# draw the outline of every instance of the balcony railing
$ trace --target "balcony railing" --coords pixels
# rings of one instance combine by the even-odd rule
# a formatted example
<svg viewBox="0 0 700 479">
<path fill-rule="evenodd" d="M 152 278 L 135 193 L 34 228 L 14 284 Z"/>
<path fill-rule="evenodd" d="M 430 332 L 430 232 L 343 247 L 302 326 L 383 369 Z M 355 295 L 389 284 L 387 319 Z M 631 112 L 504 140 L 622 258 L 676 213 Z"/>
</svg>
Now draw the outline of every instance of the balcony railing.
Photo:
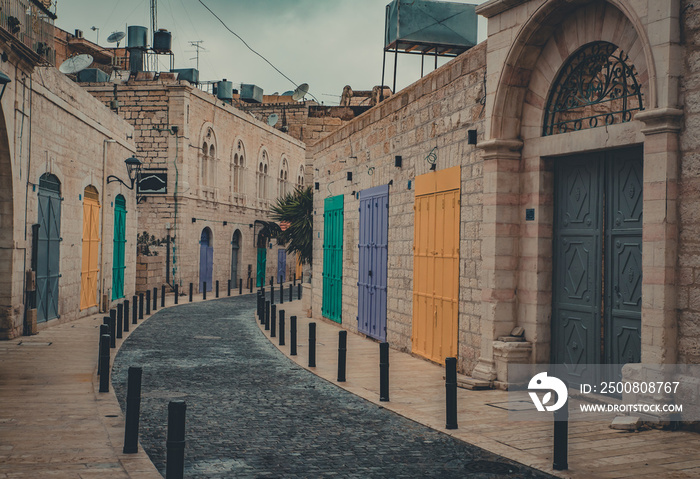
<svg viewBox="0 0 700 479">
<path fill-rule="evenodd" d="M 0 0 L 0 27 L 16 38 L 29 49 L 36 53 L 46 62 L 55 64 L 54 35 L 54 23 L 55 15 L 37 0 Z"/>
</svg>

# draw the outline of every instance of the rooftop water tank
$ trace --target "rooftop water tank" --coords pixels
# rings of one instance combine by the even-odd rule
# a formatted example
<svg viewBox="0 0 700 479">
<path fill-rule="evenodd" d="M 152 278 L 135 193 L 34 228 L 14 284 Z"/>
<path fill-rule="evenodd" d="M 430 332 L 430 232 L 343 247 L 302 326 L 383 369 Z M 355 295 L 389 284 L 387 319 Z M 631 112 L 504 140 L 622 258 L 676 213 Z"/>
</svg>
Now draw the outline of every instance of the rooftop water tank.
<svg viewBox="0 0 700 479">
<path fill-rule="evenodd" d="M 233 95 L 233 86 L 232 82 L 228 81 L 225 79 L 218 82 L 217 85 L 217 98 L 226 101 L 232 101 Z"/>
<path fill-rule="evenodd" d="M 110 79 L 109 75 L 103 71 L 96 68 L 89 69 L 85 69 L 77 73 L 77 81 L 83 83 L 83 82 L 100 83 L 108 82 Z"/>
<path fill-rule="evenodd" d="M 172 39 L 172 34 L 164 29 L 160 29 L 154 33 L 153 46 L 153 51 L 161 53 L 167 53 L 171 51 Z"/>
<path fill-rule="evenodd" d="M 263 89 L 255 85 L 251 84 L 241 84 L 241 90 L 240 99 L 247 102 L 252 103 L 262 103 L 263 97 Z"/>
<path fill-rule="evenodd" d="M 195 84 L 199 82 L 199 73 L 197 69 L 191 68 L 186 69 L 172 69 L 171 72 L 178 74 L 178 80 L 185 80 L 191 83 Z"/>
<path fill-rule="evenodd" d="M 147 40 L 148 28 L 141 26 L 128 26 L 128 37 L 127 48 L 140 48 L 144 49 L 147 48 Z"/>
</svg>

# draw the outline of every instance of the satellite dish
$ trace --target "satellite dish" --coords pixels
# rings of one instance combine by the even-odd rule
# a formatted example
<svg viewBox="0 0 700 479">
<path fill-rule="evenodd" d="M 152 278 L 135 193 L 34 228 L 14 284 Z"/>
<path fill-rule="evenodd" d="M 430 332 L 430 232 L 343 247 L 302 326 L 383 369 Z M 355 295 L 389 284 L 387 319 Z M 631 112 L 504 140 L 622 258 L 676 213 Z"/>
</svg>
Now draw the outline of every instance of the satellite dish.
<svg viewBox="0 0 700 479">
<path fill-rule="evenodd" d="M 93 63 L 93 57 L 88 54 L 83 54 L 74 56 L 67 59 L 60 65 L 59 70 L 61 73 L 68 74 L 74 74 L 79 72 L 83 70 L 89 66 Z"/>
<path fill-rule="evenodd" d="M 297 87 L 294 91 L 292 95 L 292 99 L 295 101 L 299 101 L 303 99 L 308 92 L 309 90 L 309 86 L 307 83 L 303 83 Z"/>
<path fill-rule="evenodd" d="M 267 120 L 267 124 L 273 128 L 278 121 L 279 120 L 279 116 L 276 114 L 274 113 L 270 115 Z"/>
<path fill-rule="evenodd" d="M 294 93 L 294 91 L 286 91 L 280 96 L 292 96 Z"/>
<path fill-rule="evenodd" d="M 107 38 L 107 42 L 112 43 L 117 43 L 117 48 L 120 41 L 125 38 L 126 34 L 125 32 L 114 32 Z"/>
<path fill-rule="evenodd" d="M 279 96 L 279 92 L 275 91 L 277 92 L 272 93 L 272 96 Z"/>
</svg>

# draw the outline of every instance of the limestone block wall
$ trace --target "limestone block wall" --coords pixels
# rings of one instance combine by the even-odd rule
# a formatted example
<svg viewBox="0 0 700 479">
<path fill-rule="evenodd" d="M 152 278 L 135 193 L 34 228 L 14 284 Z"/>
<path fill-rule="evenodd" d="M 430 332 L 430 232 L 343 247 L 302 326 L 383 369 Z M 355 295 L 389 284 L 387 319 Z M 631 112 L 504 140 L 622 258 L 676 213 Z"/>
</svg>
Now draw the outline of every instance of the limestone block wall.
<svg viewBox="0 0 700 479">
<path fill-rule="evenodd" d="M 356 194 L 364 189 L 390 183 L 389 200 L 387 341 L 395 348 L 404 351 L 412 351 L 412 324 L 413 258 L 415 177 L 430 172 L 430 165 L 426 159 L 431 151 L 437 156 L 436 165 L 437 171 L 460 165 L 461 173 L 458 364 L 461 371 L 470 372 L 479 354 L 481 297 L 480 286 L 483 171 L 481 153 L 467 141 L 467 130 L 474 129 L 483 134 L 483 107 L 486 44 L 480 44 L 332 133 L 311 147 L 314 180 L 320 187 L 314 194 L 314 243 L 312 308 L 314 317 L 321 318 L 324 226 L 323 215 L 325 198 L 344 194 L 344 217 L 342 327 L 357 331 L 359 202 Z M 402 168 L 394 167 L 394 157 L 402 156 Z M 352 181 L 347 181 L 347 172 L 353 173 Z"/>
<path fill-rule="evenodd" d="M 139 232 L 146 231 L 160 239 L 169 234 L 174 237 L 169 265 L 170 279 L 186 289 L 191 281 L 198 292 L 199 279 L 200 241 L 203 228 L 209 228 L 212 234 L 214 256 L 213 281 L 219 280 L 223 292 L 231 273 L 232 241 L 235 232 L 240 230 L 239 273 L 246 281 L 249 265 L 254 278 L 256 273 L 256 248 L 253 227 L 255 220 L 268 220 L 269 209 L 281 192 L 280 173 L 285 165 L 287 176 L 285 190 L 292 191 L 299 177 L 304 177 L 305 148 L 304 144 L 229 104 L 184 82 L 172 81 L 166 77 L 162 80 L 132 81 L 118 85 L 119 115 L 134 125 L 138 156 L 148 167 L 168 169 L 168 193 L 163 196 L 148 196 L 139 205 Z M 114 96 L 113 85 L 85 84 L 87 90 L 107 105 Z M 275 247 L 274 255 L 268 250 L 266 278 L 277 274 L 277 255 Z M 261 183 L 258 168 L 264 157 L 267 170 Z M 235 159 L 241 155 L 244 159 L 236 172 Z M 202 150 L 206 142 L 207 156 Z M 295 260 L 288 257 L 287 264 Z"/>
<path fill-rule="evenodd" d="M 1 150 L 11 157 L 11 163 L 3 164 L 3 170 L 12 173 L 11 204 L 4 202 L 2 212 L 3 234 L 13 237 L 15 250 L 11 261 L 13 273 L 1 275 L 10 283 L 2 285 L 2 296 L 11 297 L 11 313 L 0 320 L 0 337 L 9 338 L 22 334 L 25 304 L 25 271 L 31 269 L 32 245 L 32 225 L 38 222 L 38 195 L 40 177 L 47 172 L 55 175 L 60 182 L 61 207 L 60 224 L 58 317 L 48 323 L 68 321 L 98 312 L 103 294 L 108 297 L 107 303 L 100 306 L 109 307 L 111 302 L 114 217 L 114 201 L 117 195 L 122 194 L 126 201 L 126 232 L 135 237 L 137 222 L 135 198 L 132 192 L 117 183 L 106 184 L 107 175 L 126 177 L 125 159 L 133 155 L 136 146 L 128 138 L 133 135 L 133 128 L 52 67 L 38 67 L 29 75 L 25 76 L 18 72 L 11 72 L 14 79 L 3 96 L 3 113 L 8 137 L 0 139 L 3 144 Z M 87 186 L 93 186 L 98 192 L 100 205 L 99 226 L 97 305 L 80 311 L 84 191 Z M 135 283 L 135 241 L 126 244 L 125 294 L 133 294 Z M 7 217 L 13 217 L 12 224 L 6 224 Z"/>
<path fill-rule="evenodd" d="M 678 174 L 679 218 L 680 225 L 678 253 L 678 284 L 677 307 L 679 312 L 678 331 L 678 363 L 700 363 L 700 357 L 700 269 L 700 194 L 700 137 L 697 133 L 700 129 L 700 15 L 688 1 L 681 1 L 681 41 L 684 47 L 683 64 L 683 75 L 681 79 L 681 97 L 684 108 L 684 120 L 680 138 L 680 166 Z"/>
</svg>

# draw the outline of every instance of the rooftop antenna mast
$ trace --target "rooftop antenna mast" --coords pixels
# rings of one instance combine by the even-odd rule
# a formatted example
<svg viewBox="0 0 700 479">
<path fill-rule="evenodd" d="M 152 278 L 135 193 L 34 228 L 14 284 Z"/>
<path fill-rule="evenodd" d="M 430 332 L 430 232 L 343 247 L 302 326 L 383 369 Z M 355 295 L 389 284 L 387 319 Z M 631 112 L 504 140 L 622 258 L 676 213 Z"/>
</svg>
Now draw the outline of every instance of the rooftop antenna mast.
<svg viewBox="0 0 700 479">
<path fill-rule="evenodd" d="M 152 34 L 156 32 L 157 30 L 157 0 L 151 0 L 150 3 L 151 25 L 152 29 L 151 30 Z"/>
<path fill-rule="evenodd" d="M 196 56 L 193 58 L 196 59 L 196 69 L 199 70 L 199 58 L 200 50 L 205 51 L 207 51 L 201 45 L 203 42 L 203 40 L 199 40 L 195 41 L 189 41 L 189 43 L 195 48 Z"/>
</svg>

